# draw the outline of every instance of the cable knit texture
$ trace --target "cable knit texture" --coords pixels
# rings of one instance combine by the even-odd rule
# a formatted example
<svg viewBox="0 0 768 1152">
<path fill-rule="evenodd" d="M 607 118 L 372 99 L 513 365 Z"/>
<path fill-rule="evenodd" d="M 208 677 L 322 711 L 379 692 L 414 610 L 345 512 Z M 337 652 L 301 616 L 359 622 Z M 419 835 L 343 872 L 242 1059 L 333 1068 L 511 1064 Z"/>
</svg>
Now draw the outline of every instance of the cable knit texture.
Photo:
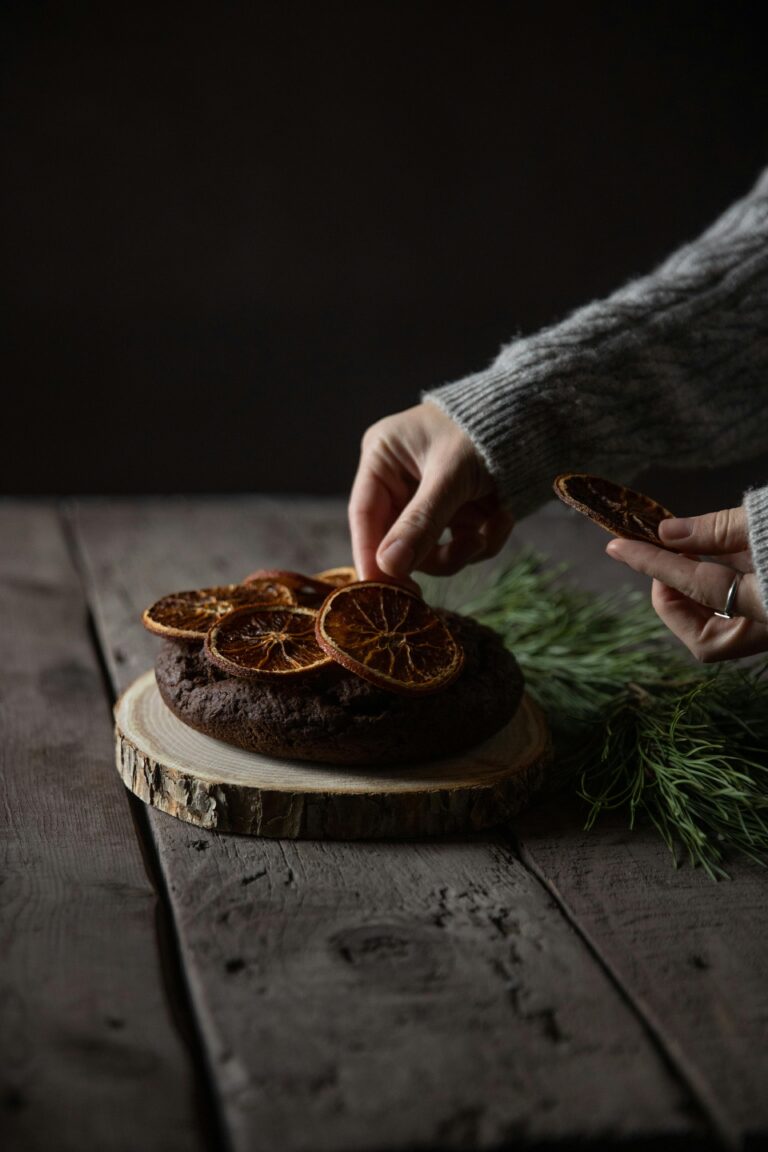
<svg viewBox="0 0 768 1152">
<path fill-rule="evenodd" d="M 763 604 L 768 608 L 768 486 L 747 493 L 745 499 L 750 547 L 754 566 L 758 579 Z"/>
<path fill-rule="evenodd" d="M 553 477 L 562 471 L 590 471 L 626 483 L 646 465 L 689 467 L 724 465 L 755 456 L 768 449 L 768 169 L 749 195 L 732 206 L 698 240 L 681 248 L 650 275 L 630 283 L 606 299 L 585 306 L 554 327 L 506 345 L 488 369 L 422 395 L 438 405 L 470 435 L 485 460 L 506 505 L 519 519 L 550 497 Z M 748 495 L 750 540 L 760 576 L 763 599 L 768 605 L 768 488 Z"/>
</svg>

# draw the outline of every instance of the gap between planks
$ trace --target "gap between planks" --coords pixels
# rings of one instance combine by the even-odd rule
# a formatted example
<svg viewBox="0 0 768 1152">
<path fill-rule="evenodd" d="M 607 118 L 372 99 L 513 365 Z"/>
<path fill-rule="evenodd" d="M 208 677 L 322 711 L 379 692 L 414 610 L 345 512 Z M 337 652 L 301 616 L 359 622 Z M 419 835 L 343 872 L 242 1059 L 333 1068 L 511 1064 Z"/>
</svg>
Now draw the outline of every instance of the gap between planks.
<svg viewBox="0 0 768 1152">
<path fill-rule="evenodd" d="M 694 1064 L 687 1060 L 683 1049 L 667 1042 L 662 1025 L 641 999 L 633 997 L 622 981 L 620 971 L 610 961 L 600 947 L 597 938 L 583 925 L 558 888 L 547 876 L 534 855 L 521 841 L 517 833 L 513 831 L 509 836 L 517 856 L 559 907 L 565 919 L 569 922 L 616 988 L 618 993 L 640 1021 L 651 1043 L 674 1077 L 686 1085 L 701 1112 L 724 1147 L 731 1152 L 737 1152 L 742 1143 L 739 1133 L 734 1130 L 723 1110 L 709 1096 L 706 1085 Z"/>
</svg>

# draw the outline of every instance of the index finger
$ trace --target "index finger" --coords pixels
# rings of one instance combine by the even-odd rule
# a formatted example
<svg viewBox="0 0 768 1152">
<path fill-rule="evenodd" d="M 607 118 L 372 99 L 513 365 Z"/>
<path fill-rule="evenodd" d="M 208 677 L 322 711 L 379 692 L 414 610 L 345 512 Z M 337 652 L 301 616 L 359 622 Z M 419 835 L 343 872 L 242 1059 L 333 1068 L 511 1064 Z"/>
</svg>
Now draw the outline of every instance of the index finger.
<svg viewBox="0 0 768 1152">
<path fill-rule="evenodd" d="M 739 552 L 748 547 L 746 512 L 742 506 L 688 518 L 672 518 L 660 521 L 658 530 L 661 541 L 667 546 L 680 551 L 713 555 L 720 555 Z"/>
<path fill-rule="evenodd" d="M 348 509 L 348 515 L 354 563 L 361 580 L 376 580 L 384 577 L 376 562 L 376 553 L 381 542 L 396 517 L 396 512 L 389 489 L 372 471 L 360 467 L 353 483 Z"/>
</svg>

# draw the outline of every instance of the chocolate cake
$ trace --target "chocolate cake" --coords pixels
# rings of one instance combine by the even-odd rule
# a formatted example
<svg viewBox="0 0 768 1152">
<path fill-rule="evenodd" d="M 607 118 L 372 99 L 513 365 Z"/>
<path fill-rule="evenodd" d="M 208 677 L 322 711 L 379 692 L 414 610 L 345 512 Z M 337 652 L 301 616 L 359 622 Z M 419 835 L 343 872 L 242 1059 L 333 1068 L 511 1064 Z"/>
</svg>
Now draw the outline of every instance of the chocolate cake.
<svg viewBox="0 0 768 1152">
<path fill-rule="evenodd" d="M 523 673 L 497 633 L 469 618 L 446 612 L 441 613 L 464 650 L 464 666 L 458 677 L 446 688 L 431 695 L 407 697 L 381 689 L 335 663 L 310 675 L 277 684 L 231 677 L 209 663 L 201 643 L 166 639 L 155 663 L 156 680 L 163 700 L 180 720 L 210 736 L 245 749 L 278 757 L 339 764 L 393 764 L 445 758 L 479 744 L 503 727 L 516 712 L 523 692 Z"/>
</svg>

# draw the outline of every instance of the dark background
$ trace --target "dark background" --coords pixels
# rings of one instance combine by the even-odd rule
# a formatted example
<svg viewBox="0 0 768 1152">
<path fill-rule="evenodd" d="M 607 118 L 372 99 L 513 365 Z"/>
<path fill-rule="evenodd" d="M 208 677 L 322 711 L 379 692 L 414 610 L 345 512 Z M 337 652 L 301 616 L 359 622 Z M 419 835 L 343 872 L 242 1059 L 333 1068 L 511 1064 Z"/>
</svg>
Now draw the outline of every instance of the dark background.
<svg viewBox="0 0 768 1152">
<path fill-rule="evenodd" d="M 534 330 L 649 268 L 745 192 L 768 160 L 765 127 L 768 82 L 755 4 L 655 3 L 357 2 L 204 4 L 26 3 L 0 7 L 2 181 L 0 187 L 4 424 L 0 482 L 5 492 L 344 491 L 352 479 L 360 434 L 374 418 L 417 401 L 419 391 L 483 367 L 513 334 Z"/>
</svg>

